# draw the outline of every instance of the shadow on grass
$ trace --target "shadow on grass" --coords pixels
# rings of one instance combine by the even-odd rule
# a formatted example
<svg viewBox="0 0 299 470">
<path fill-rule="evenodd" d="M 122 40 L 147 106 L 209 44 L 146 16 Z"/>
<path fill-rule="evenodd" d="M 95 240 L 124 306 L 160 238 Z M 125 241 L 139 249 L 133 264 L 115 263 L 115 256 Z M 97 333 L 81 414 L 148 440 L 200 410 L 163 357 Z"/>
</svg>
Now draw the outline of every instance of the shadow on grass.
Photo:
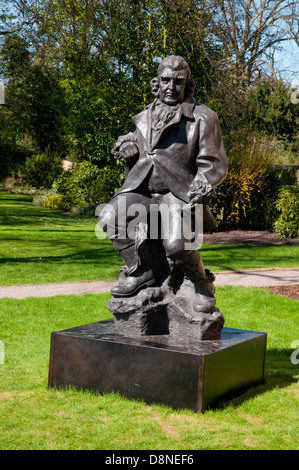
<svg viewBox="0 0 299 470">
<path fill-rule="evenodd" d="M 39 264 L 42 262 L 48 263 L 51 262 L 57 263 L 72 264 L 73 261 L 80 262 L 91 262 L 95 263 L 98 262 L 102 264 L 104 259 L 109 266 L 114 265 L 119 265 L 122 261 L 120 256 L 118 252 L 108 247 L 106 248 L 102 247 L 98 249 L 86 250 L 77 251 L 76 253 L 70 253 L 59 255 L 54 255 L 46 256 L 42 253 L 36 256 L 18 257 L 13 258 L 11 257 L 4 257 L 0 258 L 0 264 L 10 263 L 14 264 L 33 263 L 38 262 Z"/>
<path fill-rule="evenodd" d="M 52 228 L 54 229 L 48 228 L 41 228 L 25 230 L 24 228 L 19 229 L 15 228 L 9 233 L 5 232 L 1 234 L 1 241 L 8 241 L 15 240 L 22 241 L 22 237 L 26 239 L 30 236 L 31 241 L 39 241 L 45 237 L 47 233 L 62 234 L 66 235 L 76 233 L 84 235 L 85 234 L 90 233 L 94 234 L 95 230 L 93 229 L 87 228 L 83 226 L 81 229 L 74 229 L 73 227 L 68 229 L 66 225 L 66 228 Z M 43 236 L 41 237 L 36 236 L 36 239 L 32 238 L 32 235 L 40 234 Z M 50 241 L 54 241 L 51 238 Z M 35 226 L 39 224 L 34 224 Z M 5 237 L 3 234 L 5 233 Z"/>
<path fill-rule="evenodd" d="M 200 251 L 203 258 L 204 264 L 211 266 L 212 271 L 216 266 L 218 270 L 229 271 L 240 271 L 240 265 L 244 269 L 254 267 L 254 268 L 265 267 L 271 267 L 276 264 L 280 266 L 296 266 L 296 253 L 299 253 L 299 247 L 292 245 L 276 245 L 266 244 L 255 246 L 245 244 L 243 245 L 216 245 L 210 246 L 204 245 Z"/>
<path fill-rule="evenodd" d="M 30 202 L 33 200 L 33 196 L 29 195 L 17 194 L 13 194 L 5 192 L 0 192 L 0 201 L 15 201 Z"/>
<path fill-rule="evenodd" d="M 0 212 L 1 225 L 9 227 L 23 226 L 27 228 L 31 226 L 44 226 L 46 223 L 53 224 L 59 223 L 66 226 L 71 225 L 75 226 L 77 224 L 89 224 L 94 221 L 95 226 L 97 222 L 97 217 L 85 217 L 85 218 L 72 215 L 67 215 L 61 212 L 57 212 L 51 211 L 51 213 L 47 212 L 45 208 L 43 212 L 42 210 L 33 214 L 31 209 L 26 215 L 26 211 L 15 213 L 9 212 L 9 214 L 4 212 Z"/>
</svg>

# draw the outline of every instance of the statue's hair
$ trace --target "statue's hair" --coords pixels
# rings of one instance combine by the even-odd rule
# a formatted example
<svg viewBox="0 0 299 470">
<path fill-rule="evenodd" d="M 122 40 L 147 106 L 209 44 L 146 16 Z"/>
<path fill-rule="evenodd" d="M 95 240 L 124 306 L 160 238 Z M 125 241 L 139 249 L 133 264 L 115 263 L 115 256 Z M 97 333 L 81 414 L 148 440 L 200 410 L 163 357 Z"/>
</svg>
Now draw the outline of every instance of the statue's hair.
<svg viewBox="0 0 299 470">
<path fill-rule="evenodd" d="M 185 70 L 187 73 L 187 82 L 185 92 L 185 97 L 193 97 L 194 90 L 196 85 L 194 80 L 191 76 L 191 72 L 188 64 L 182 56 L 176 56 L 172 55 L 165 58 L 160 64 L 158 68 L 158 76 L 151 80 L 152 89 L 152 93 L 157 97 L 159 93 L 159 82 L 158 78 L 162 73 L 165 68 L 170 68 L 174 70 Z"/>
</svg>

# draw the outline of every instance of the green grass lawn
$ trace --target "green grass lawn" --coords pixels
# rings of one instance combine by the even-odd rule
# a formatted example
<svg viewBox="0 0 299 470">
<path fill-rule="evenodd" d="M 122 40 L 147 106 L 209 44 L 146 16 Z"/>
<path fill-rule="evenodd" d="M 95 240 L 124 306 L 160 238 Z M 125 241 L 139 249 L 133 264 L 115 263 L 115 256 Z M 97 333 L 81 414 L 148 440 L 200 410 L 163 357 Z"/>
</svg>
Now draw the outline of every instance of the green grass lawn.
<svg viewBox="0 0 299 470">
<path fill-rule="evenodd" d="M 95 232 L 97 221 L 96 217 L 78 217 L 64 214 L 58 211 L 52 211 L 32 205 L 32 197 L 28 196 L 0 193 L 0 285 L 95 280 L 105 280 L 118 278 L 120 268 L 122 264 L 121 256 L 113 249 L 112 243 L 106 238 L 99 240 Z M 262 245 L 258 246 L 240 245 L 204 245 L 201 250 L 205 266 L 214 272 L 220 271 L 274 267 L 298 267 L 299 246 L 280 246 Z"/>
<path fill-rule="evenodd" d="M 0 365 L 0 449 L 62 449 L 143 450 L 252 449 L 298 449 L 298 366 L 291 363 L 292 341 L 299 339 L 298 322 L 298 302 L 272 294 L 262 289 L 227 287 L 218 287 L 217 292 L 218 305 L 225 315 L 227 327 L 265 331 L 268 335 L 265 384 L 249 389 L 246 393 L 201 414 L 197 414 L 189 410 L 174 410 L 166 406 L 156 404 L 149 406 L 141 401 L 128 400 L 117 394 L 96 394 L 81 391 L 48 389 L 47 385 L 51 332 L 101 320 L 111 317 L 105 306 L 110 294 L 74 296 L 60 296 L 51 298 L 3 299 L 0 303 L 0 337 L 5 349 L 4 364 Z"/>
<path fill-rule="evenodd" d="M 95 230 L 97 225 L 97 217 L 78 217 L 38 207 L 32 204 L 32 197 L 28 196 L 0 193 L 0 261 L 1 265 L 0 276 L 0 285 L 94 280 L 104 280 L 118 278 L 121 261 L 119 254 L 114 250 L 110 241 L 106 238 L 99 240 L 96 236 Z"/>
<path fill-rule="evenodd" d="M 298 365 L 291 363 L 292 343 L 299 339 L 297 301 L 275 295 L 263 289 L 232 287 L 218 287 L 216 291 L 217 303 L 226 320 L 225 326 L 267 332 L 268 336 L 265 384 L 249 389 L 246 393 L 200 415 L 188 410 L 175 410 L 159 404 L 149 406 L 141 401 L 128 400 L 116 393 L 101 395 L 85 391 L 47 389 L 51 332 L 110 318 L 106 306 L 110 294 L 73 296 L 59 296 L 50 298 L 0 299 L 0 345 L 5 349 L 0 366 L 0 450 L 26 449 L 43 450 L 47 449 L 158 450 L 239 449 L 298 449 Z M 0 285 L 118 278 L 121 259 L 107 239 L 98 240 L 95 234 L 96 218 L 77 217 L 33 206 L 30 197 L 0 193 Z M 205 265 L 213 271 L 250 269 L 261 267 L 298 267 L 298 246 L 237 246 L 205 245 L 202 250 Z"/>
</svg>

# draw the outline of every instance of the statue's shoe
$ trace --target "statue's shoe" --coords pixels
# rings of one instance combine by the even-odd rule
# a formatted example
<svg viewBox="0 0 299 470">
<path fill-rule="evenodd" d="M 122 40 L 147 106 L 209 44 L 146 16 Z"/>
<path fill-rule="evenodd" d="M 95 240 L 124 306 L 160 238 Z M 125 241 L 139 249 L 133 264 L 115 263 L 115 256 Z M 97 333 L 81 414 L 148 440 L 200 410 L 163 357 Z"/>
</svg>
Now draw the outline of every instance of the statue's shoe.
<svg viewBox="0 0 299 470">
<path fill-rule="evenodd" d="M 215 310 L 216 300 L 214 294 L 215 290 L 214 288 L 213 279 L 208 277 L 198 281 L 192 281 L 185 278 L 177 294 L 178 297 L 182 297 L 187 299 L 191 303 L 193 307 L 193 311 L 197 313 L 211 313 Z"/>
<path fill-rule="evenodd" d="M 116 297 L 125 297 L 134 295 L 138 293 L 142 289 L 152 286 L 156 285 L 156 280 L 152 271 L 151 270 L 145 271 L 141 271 L 139 268 L 136 272 L 126 277 L 125 281 L 118 285 L 113 287 L 111 290 L 111 294 Z"/>
</svg>

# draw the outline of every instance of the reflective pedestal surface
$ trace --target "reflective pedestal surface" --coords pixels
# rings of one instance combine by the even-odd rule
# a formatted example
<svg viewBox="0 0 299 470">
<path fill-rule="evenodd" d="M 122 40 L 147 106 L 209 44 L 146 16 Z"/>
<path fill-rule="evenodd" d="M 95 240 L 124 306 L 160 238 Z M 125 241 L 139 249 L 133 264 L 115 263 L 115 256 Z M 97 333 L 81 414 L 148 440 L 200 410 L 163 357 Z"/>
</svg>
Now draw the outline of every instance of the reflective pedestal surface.
<svg viewBox="0 0 299 470">
<path fill-rule="evenodd" d="M 51 338 L 49 373 L 49 387 L 66 388 L 73 386 L 79 389 L 87 389 L 102 393 L 109 392 L 117 392 L 130 399 L 143 399 L 147 404 L 157 403 L 164 404 L 174 408 L 188 408 L 198 412 L 213 406 L 221 400 L 232 397 L 255 385 L 262 383 L 264 379 L 264 368 L 267 334 L 263 333 L 227 328 L 223 328 L 220 340 L 210 340 L 198 341 L 170 335 L 161 335 L 137 337 L 130 337 L 116 334 L 113 320 L 107 320 L 52 333 Z"/>
</svg>

